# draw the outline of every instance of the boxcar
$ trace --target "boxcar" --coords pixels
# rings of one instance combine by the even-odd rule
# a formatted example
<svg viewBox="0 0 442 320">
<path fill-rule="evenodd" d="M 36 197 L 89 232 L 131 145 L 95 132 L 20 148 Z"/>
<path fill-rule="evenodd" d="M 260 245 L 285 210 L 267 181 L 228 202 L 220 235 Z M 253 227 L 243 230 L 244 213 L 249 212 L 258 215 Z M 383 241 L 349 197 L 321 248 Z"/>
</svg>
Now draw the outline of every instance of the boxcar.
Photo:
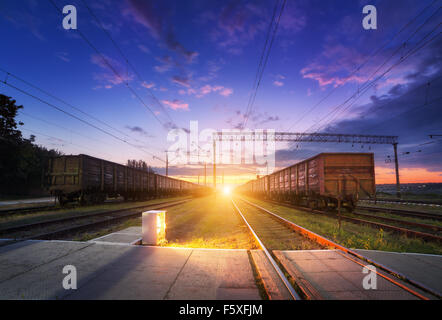
<svg viewBox="0 0 442 320">
<path fill-rule="evenodd" d="M 191 183 L 149 172 L 144 170 L 128 167 L 123 165 L 81 154 L 79 155 L 70 155 L 54 157 L 49 160 L 48 169 L 46 175 L 46 184 L 50 192 L 57 197 L 61 205 L 73 201 L 78 200 L 81 204 L 96 203 L 102 202 L 108 197 L 122 196 L 126 199 L 141 200 L 156 197 L 184 194 L 188 194 L 195 186 Z"/>
<path fill-rule="evenodd" d="M 323 208 L 336 207 L 339 201 L 342 206 L 352 210 L 360 197 L 371 198 L 375 196 L 374 153 L 322 153 L 291 166 L 252 181 L 240 187 L 239 191 L 270 199 L 285 201 L 314 208 Z"/>
</svg>

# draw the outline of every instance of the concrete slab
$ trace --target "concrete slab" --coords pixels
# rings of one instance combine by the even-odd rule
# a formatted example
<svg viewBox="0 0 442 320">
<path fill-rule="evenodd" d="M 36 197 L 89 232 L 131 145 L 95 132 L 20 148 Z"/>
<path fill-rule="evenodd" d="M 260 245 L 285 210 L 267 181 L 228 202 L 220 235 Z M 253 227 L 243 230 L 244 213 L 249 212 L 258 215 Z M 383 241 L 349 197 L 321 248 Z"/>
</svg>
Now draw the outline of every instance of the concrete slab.
<svg viewBox="0 0 442 320">
<path fill-rule="evenodd" d="M 353 250 L 389 268 L 394 270 L 415 281 L 420 283 L 429 288 L 437 292 L 442 293 L 442 256 L 438 255 L 432 255 L 408 253 L 403 253 L 389 252 L 370 250 L 355 249 Z"/>
<path fill-rule="evenodd" d="M 135 244 L 139 242 L 142 236 L 142 227 L 130 227 L 123 230 L 109 234 L 91 240 L 88 242 L 101 243 L 126 244 Z"/>
<path fill-rule="evenodd" d="M 255 284 L 246 250 L 209 250 L 153 247 L 61 241 L 25 241 L 0 248 L 0 299 L 176 299 L 259 299 L 258 289 Z M 78 284 L 76 290 L 65 290 L 62 285 L 65 275 L 62 271 L 66 265 L 74 265 L 77 271 Z"/>
<path fill-rule="evenodd" d="M 246 250 L 193 250 L 186 264 L 165 298 L 168 299 L 201 299 L 205 300 L 224 299 L 260 299 L 259 292 L 257 288 Z"/>
<path fill-rule="evenodd" d="M 363 284 L 363 279 L 368 275 L 363 273 L 363 266 L 355 262 L 353 258 L 349 259 L 336 250 L 313 250 L 311 251 L 275 251 L 275 255 L 279 258 L 287 271 L 304 286 L 307 293 L 312 293 L 312 299 L 409 299 L 413 300 L 418 298 L 407 291 L 378 275 L 377 276 L 377 288 L 369 290 L 364 289 Z"/>
</svg>

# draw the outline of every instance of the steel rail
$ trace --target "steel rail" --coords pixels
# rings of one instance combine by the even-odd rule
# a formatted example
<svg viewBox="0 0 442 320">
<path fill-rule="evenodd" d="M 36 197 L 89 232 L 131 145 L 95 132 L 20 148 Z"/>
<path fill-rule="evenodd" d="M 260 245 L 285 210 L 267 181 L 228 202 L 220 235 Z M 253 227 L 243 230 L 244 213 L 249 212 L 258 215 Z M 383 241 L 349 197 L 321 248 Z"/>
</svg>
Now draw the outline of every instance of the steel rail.
<svg viewBox="0 0 442 320">
<path fill-rule="evenodd" d="M 429 200 L 415 200 L 397 199 L 379 198 L 375 199 L 360 199 L 360 201 L 375 202 L 393 203 L 412 204 L 419 205 L 438 206 L 442 206 L 442 202 L 433 202 Z"/>
<path fill-rule="evenodd" d="M 121 220 L 125 220 L 134 217 L 138 216 L 143 212 L 131 212 L 119 215 L 109 218 L 89 223 L 87 223 L 71 227 L 64 228 L 50 232 L 41 234 L 35 236 L 29 237 L 33 239 L 44 240 L 50 240 L 56 237 L 66 235 L 73 232 L 78 232 L 84 230 L 86 230 L 104 225 L 106 225 L 117 222 Z M 179 205 L 185 202 L 191 201 L 190 200 L 186 200 L 178 202 L 172 202 L 168 204 L 162 205 L 153 206 L 149 209 L 162 209 Z"/>
<path fill-rule="evenodd" d="M 40 211 L 53 211 L 61 208 L 54 205 L 44 205 L 46 206 L 22 207 L 7 209 L 1 209 L 0 212 L 0 217 L 2 217 L 21 214 L 29 214 Z"/>
<path fill-rule="evenodd" d="M 390 222 L 399 223 L 401 224 L 413 226 L 421 228 L 428 229 L 436 231 L 442 231 L 442 227 L 436 226 L 437 225 L 424 224 L 411 221 L 403 220 L 392 218 L 382 216 L 374 215 L 358 212 L 353 212 L 353 214 L 359 216 L 367 218 L 371 218 Z"/>
<path fill-rule="evenodd" d="M 407 277 L 401 273 L 383 265 L 363 255 L 345 247 L 294 223 L 266 209 L 243 198 L 239 198 L 243 201 L 267 213 L 289 226 L 296 231 L 310 239 L 315 241 L 320 244 L 334 248 L 358 258 L 381 269 L 389 274 L 405 281 L 421 290 L 434 296 L 440 299 L 442 298 L 442 294 L 414 280 Z M 376 271 L 377 274 L 396 285 L 407 291 L 422 300 L 429 300 L 429 298 L 398 282 L 381 274 Z M 342 255 L 362 266 L 362 264 L 344 255 Z"/>
<path fill-rule="evenodd" d="M 182 200 L 166 201 L 158 203 L 147 204 L 140 206 L 119 209 L 115 210 L 95 212 L 71 217 L 66 217 L 57 219 L 53 219 L 49 220 L 15 226 L 0 229 L 0 234 L 6 234 L 30 229 L 38 227 L 42 227 L 60 223 L 70 222 L 74 221 L 79 220 L 107 215 L 114 214 L 127 211 L 136 210 L 143 208 L 149 208 L 161 206 L 175 203 L 179 204 L 191 200 L 189 199 L 184 199 Z"/>
<path fill-rule="evenodd" d="M 408 236 L 412 236 L 426 240 L 436 241 L 442 243 L 442 237 L 433 234 L 417 231 L 376 222 L 355 218 L 349 217 L 341 214 L 340 219 L 346 221 L 358 224 L 362 224 L 377 228 L 382 228 L 382 229 L 391 231 L 396 233 L 405 234 Z M 298 206 L 284 202 L 281 202 L 269 200 L 264 200 L 270 203 L 273 203 L 285 206 L 291 208 L 311 213 L 319 214 L 336 219 L 340 218 L 335 214 L 333 214 L 322 211 L 304 207 Z"/>
<path fill-rule="evenodd" d="M 442 215 L 416 211 L 406 210 L 397 209 L 391 208 L 373 207 L 369 206 L 357 206 L 356 208 L 361 210 L 365 210 L 374 212 L 378 212 L 382 211 L 382 212 L 394 214 L 398 215 L 414 217 L 426 219 L 430 219 L 442 221 Z"/>
<path fill-rule="evenodd" d="M 232 203 L 236 209 L 254 237 L 259 244 L 261 248 L 264 252 L 267 258 L 270 262 L 287 289 L 294 300 L 301 300 L 300 296 L 298 295 L 293 287 L 285 276 L 284 274 L 277 264 L 277 263 L 273 258 L 263 243 L 253 229 L 244 216 L 241 211 L 236 204 L 233 199 L 231 199 Z"/>
</svg>

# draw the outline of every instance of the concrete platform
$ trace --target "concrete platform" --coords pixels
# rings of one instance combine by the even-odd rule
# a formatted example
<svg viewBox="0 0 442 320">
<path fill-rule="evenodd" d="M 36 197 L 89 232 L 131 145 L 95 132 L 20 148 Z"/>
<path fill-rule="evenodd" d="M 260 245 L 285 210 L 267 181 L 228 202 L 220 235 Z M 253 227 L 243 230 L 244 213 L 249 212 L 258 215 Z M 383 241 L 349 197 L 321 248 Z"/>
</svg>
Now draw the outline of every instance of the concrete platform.
<svg viewBox="0 0 442 320">
<path fill-rule="evenodd" d="M 387 266 L 391 269 L 398 272 L 411 279 L 441 294 L 442 292 L 442 256 L 429 254 L 407 253 L 401 253 L 369 250 L 355 249 L 356 252 L 385 266 Z"/>
<path fill-rule="evenodd" d="M 165 248 L 124 245 L 113 245 L 90 242 L 46 241 L 25 241 L 0 247 L 0 299 L 205 299 L 260 299 L 246 250 L 221 250 Z M 62 271 L 66 265 L 74 265 L 77 271 L 78 286 L 76 290 L 65 290 L 61 284 L 65 276 Z"/>
<path fill-rule="evenodd" d="M 377 288 L 368 290 L 363 287 L 363 278 L 368 275 L 363 273 L 363 266 L 362 266 L 340 254 L 337 250 L 300 250 L 298 251 L 273 251 L 284 266 L 287 271 L 300 283 L 304 285 L 305 290 L 315 299 L 348 300 L 387 300 L 391 299 L 406 300 L 415 300 L 419 298 L 402 288 L 377 275 Z"/>
<path fill-rule="evenodd" d="M 130 227 L 123 230 L 90 240 L 89 242 L 104 244 L 108 243 L 111 244 L 141 244 L 142 231 L 142 227 Z"/>
</svg>

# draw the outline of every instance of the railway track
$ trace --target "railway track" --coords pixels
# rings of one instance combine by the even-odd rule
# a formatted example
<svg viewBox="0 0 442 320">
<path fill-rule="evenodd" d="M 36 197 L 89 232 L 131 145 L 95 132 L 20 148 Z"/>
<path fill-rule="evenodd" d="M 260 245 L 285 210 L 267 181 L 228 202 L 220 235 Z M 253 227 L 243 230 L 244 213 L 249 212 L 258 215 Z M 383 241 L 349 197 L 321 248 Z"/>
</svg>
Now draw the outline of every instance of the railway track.
<svg viewBox="0 0 442 320">
<path fill-rule="evenodd" d="M 393 284 L 400 287 L 420 299 L 425 300 L 430 299 L 418 291 L 421 290 L 434 296 L 440 299 L 440 294 L 394 271 L 367 258 L 362 255 L 308 230 L 264 208 L 245 199 L 241 198 L 240 200 L 256 209 L 262 213 L 260 214 L 249 215 L 241 210 L 236 202 L 232 199 L 233 205 L 263 250 L 266 256 L 295 301 L 301 299 L 300 294 L 307 299 L 311 299 L 316 297 L 309 295 L 317 293 L 315 290 L 301 274 L 293 274 L 293 269 L 290 275 L 298 291 L 297 293 L 291 282 L 286 277 L 287 271 L 281 269 L 278 265 L 283 265 L 272 252 L 272 249 L 267 249 L 265 238 L 261 239 L 260 234 L 262 226 L 257 225 L 257 220 L 255 216 L 259 216 L 259 220 L 265 215 L 272 220 L 277 223 L 296 232 L 296 237 L 301 236 L 323 247 L 337 249 L 342 256 L 362 266 L 365 266 L 364 262 L 375 266 L 383 271 L 383 273 L 376 271 L 377 274 Z M 398 278 L 408 283 L 420 290 L 416 290 L 399 282 Z M 269 223 L 269 220 L 261 220 L 264 223 Z"/>
<path fill-rule="evenodd" d="M 182 200 L 168 201 L 158 203 L 145 205 L 115 210 L 91 213 L 77 216 L 61 218 L 9 227 L 0 229 L 0 236 L 3 238 L 17 240 L 29 240 L 31 239 L 46 240 L 56 239 L 61 237 L 65 237 L 70 234 L 87 230 L 123 221 L 124 220 L 140 216 L 143 210 L 163 209 L 169 207 L 175 206 L 189 201 L 192 199 L 186 199 Z"/>
<path fill-rule="evenodd" d="M 363 225 L 367 225 L 376 228 L 391 231 L 400 234 L 404 234 L 409 237 L 413 237 L 422 239 L 428 241 L 434 241 L 442 243 L 442 237 L 436 234 L 408 229 L 407 228 L 391 225 L 378 222 L 351 217 L 341 214 L 340 218 L 344 221 L 350 222 Z M 268 202 L 308 212 L 322 215 L 336 219 L 339 218 L 337 214 L 304 207 L 298 206 L 285 202 L 281 202 L 269 200 L 265 200 Z M 398 219 L 388 218 L 388 221 L 393 222 L 400 224 L 406 224 L 409 226 L 414 226 L 416 227 L 434 230 L 437 232 L 440 232 L 440 228 L 436 226 L 422 224 L 410 222 Z M 370 218 L 384 219 L 385 222 L 387 218 L 375 216 L 370 216 Z M 365 215 L 361 212 L 360 216 L 362 217 Z M 367 218 L 370 215 L 366 215 Z"/>
<path fill-rule="evenodd" d="M 68 209 L 73 209 L 78 208 L 81 206 L 78 204 L 69 204 L 71 205 L 66 205 L 62 207 L 54 205 L 37 206 L 29 207 L 23 207 L 8 209 L 4 209 L 0 210 L 0 217 L 6 217 L 14 215 L 24 215 L 36 213 L 44 211 L 56 211 Z M 98 205 L 108 205 L 119 204 L 124 203 L 124 201 L 116 200 L 110 200 L 100 204 L 86 206 L 92 208 Z M 81 207 L 85 208 L 85 206 Z"/>
<path fill-rule="evenodd" d="M 442 215 L 438 214 L 427 213 L 416 211 L 407 210 L 377 207 L 365 206 L 357 206 L 356 208 L 360 210 L 364 210 L 374 212 L 383 212 L 408 217 L 413 217 L 425 219 L 430 219 L 435 220 L 442 221 Z"/>
<path fill-rule="evenodd" d="M 371 199 L 361 199 L 361 201 L 372 202 L 377 203 L 375 202 L 386 203 L 393 203 L 408 204 L 415 205 L 434 206 L 442 206 L 442 203 L 438 202 L 434 202 L 423 200 L 414 200 L 394 199 L 375 199 L 377 200 Z"/>
<path fill-rule="evenodd" d="M 61 207 L 57 207 L 54 205 L 46 205 L 42 206 L 24 207 L 5 209 L 0 210 L 0 217 L 4 217 L 13 215 L 18 214 L 31 214 L 36 212 L 57 210 L 61 209 Z"/>
</svg>

